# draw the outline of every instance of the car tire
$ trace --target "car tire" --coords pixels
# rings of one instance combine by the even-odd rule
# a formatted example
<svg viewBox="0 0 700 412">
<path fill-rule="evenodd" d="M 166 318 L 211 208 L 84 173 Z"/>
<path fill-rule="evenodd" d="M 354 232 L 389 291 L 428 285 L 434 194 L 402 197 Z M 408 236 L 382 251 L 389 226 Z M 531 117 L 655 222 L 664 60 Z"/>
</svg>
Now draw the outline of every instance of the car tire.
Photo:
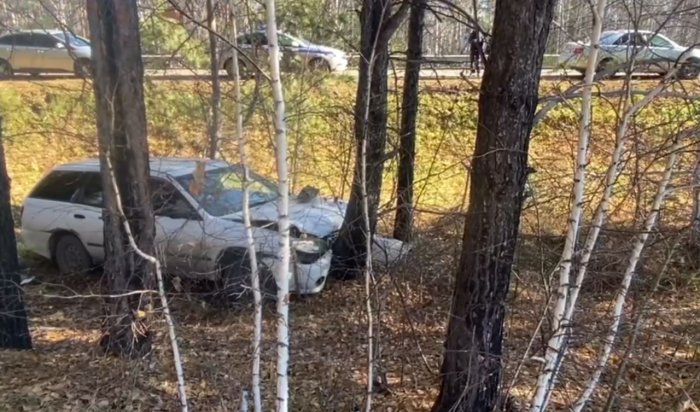
<svg viewBox="0 0 700 412">
<path fill-rule="evenodd" d="M 683 63 L 679 70 L 678 75 L 679 79 L 690 80 L 697 79 L 700 75 L 700 60 L 691 59 Z"/>
<path fill-rule="evenodd" d="M 89 271 L 92 267 L 92 260 L 80 239 L 74 235 L 70 234 L 63 234 L 56 240 L 54 248 L 54 259 L 60 273 L 65 274 L 83 274 Z"/>
<path fill-rule="evenodd" d="M 74 62 L 74 73 L 76 77 L 83 78 L 88 78 L 93 76 L 94 70 L 93 65 L 91 61 L 87 59 L 79 59 Z"/>
<path fill-rule="evenodd" d="M 595 77 L 596 79 L 601 80 L 611 78 L 615 73 L 615 62 L 611 59 L 603 59 L 597 64 L 595 72 L 596 72 Z"/>
<path fill-rule="evenodd" d="M 231 303 L 243 303 L 248 301 L 252 301 L 251 274 L 250 263 L 247 253 L 235 251 L 237 252 L 228 252 L 220 259 L 219 268 L 220 277 L 216 287 L 216 294 L 222 302 Z M 269 268 L 258 259 L 258 271 L 260 282 L 260 286 L 264 301 L 274 297 L 276 292 L 276 283 Z"/>
<path fill-rule="evenodd" d="M 13 71 L 12 67 L 9 62 L 3 59 L 0 59 L 0 79 L 12 77 L 13 73 Z"/>
<path fill-rule="evenodd" d="M 229 79 L 235 80 L 235 76 L 233 64 L 233 59 L 229 58 L 224 64 L 224 69 L 226 72 Z M 242 80 L 248 76 L 249 72 L 247 65 L 240 58 L 238 62 L 239 70 L 239 76 Z"/>
<path fill-rule="evenodd" d="M 314 72 L 330 72 L 331 68 L 329 64 L 326 60 L 320 58 L 316 58 L 309 61 L 308 66 L 309 71 Z"/>
</svg>

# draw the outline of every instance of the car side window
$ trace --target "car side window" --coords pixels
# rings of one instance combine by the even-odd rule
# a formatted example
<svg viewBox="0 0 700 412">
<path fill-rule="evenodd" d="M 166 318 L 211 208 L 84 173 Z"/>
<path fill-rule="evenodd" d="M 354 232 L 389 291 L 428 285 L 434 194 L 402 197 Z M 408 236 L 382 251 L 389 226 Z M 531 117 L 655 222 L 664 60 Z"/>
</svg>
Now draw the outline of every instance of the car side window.
<svg viewBox="0 0 700 412">
<path fill-rule="evenodd" d="M 57 40 L 51 36 L 45 34 L 34 33 L 32 36 L 32 46 L 40 48 L 52 48 L 56 47 Z"/>
<path fill-rule="evenodd" d="M 29 33 L 17 33 L 19 34 L 12 35 L 10 40 L 12 45 L 16 47 L 21 47 L 32 46 L 32 41 L 31 34 Z"/>
<path fill-rule="evenodd" d="M 1 37 L 0 38 L 0 45 L 10 45 L 10 46 L 15 44 L 15 35 L 6 35 Z"/>
<path fill-rule="evenodd" d="M 199 216 L 197 212 L 177 188 L 170 182 L 160 179 L 150 179 L 150 185 L 152 197 L 152 204 L 155 216 L 169 217 L 173 219 L 179 219 L 200 220 Z"/>
<path fill-rule="evenodd" d="M 84 184 L 82 186 L 82 190 L 76 200 L 76 202 L 90 206 L 102 208 L 103 206 L 103 194 L 102 183 L 100 174 L 95 172 L 96 173 L 87 173 L 84 180 Z"/>
<path fill-rule="evenodd" d="M 617 38 L 619 39 L 614 42 L 615 45 L 628 45 L 630 39 L 630 35 L 631 34 L 627 33 Z"/>
<path fill-rule="evenodd" d="M 80 172 L 68 171 L 53 171 L 40 182 L 34 189 L 29 196 L 31 198 L 68 202 L 72 200 L 80 186 L 82 175 Z"/>
<path fill-rule="evenodd" d="M 672 46 L 670 42 L 669 42 L 665 39 L 657 35 L 653 37 L 652 37 L 650 41 L 650 45 L 653 47 L 666 48 L 672 48 Z"/>
</svg>

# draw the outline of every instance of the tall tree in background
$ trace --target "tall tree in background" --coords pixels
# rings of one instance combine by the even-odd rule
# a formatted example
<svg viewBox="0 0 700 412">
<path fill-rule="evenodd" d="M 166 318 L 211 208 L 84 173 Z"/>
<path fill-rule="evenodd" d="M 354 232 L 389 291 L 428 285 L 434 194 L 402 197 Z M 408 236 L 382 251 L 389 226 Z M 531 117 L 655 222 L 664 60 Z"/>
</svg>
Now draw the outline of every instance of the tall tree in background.
<svg viewBox="0 0 700 412">
<path fill-rule="evenodd" d="M 359 75 L 354 112 L 354 132 L 356 143 L 356 151 L 353 181 L 348 207 L 338 240 L 334 244 L 334 272 L 342 276 L 356 276 L 361 273 L 365 264 L 366 244 L 366 236 L 371 236 L 375 231 L 384 164 L 388 114 L 387 105 L 387 74 L 389 58 L 389 41 L 406 16 L 410 2 L 404 1 L 394 13 L 391 0 L 363 0 L 360 18 L 362 30 L 361 37 Z M 363 221 L 363 201 L 362 174 L 363 164 L 365 164 L 367 198 L 370 234 L 365 233 Z M 363 162 L 363 147 L 366 139 L 366 158 Z"/>
<path fill-rule="evenodd" d="M 134 294 L 125 296 L 125 292 L 155 288 L 152 265 L 131 248 L 123 223 L 124 217 L 128 221 L 137 247 L 144 253 L 153 256 L 155 229 L 148 180 L 150 173 L 143 85 L 143 71 L 136 0 L 88 0 L 87 7 L 91 35 L 92 53 L 95 64 L 95 77 L 93 85 L 95 91 L 99 153 L 104 197 L 104 224 L 105 260 L 104 269 L 112 295 L 122 295 L 108 301 L 108 315 L 101 344 L 106 351 L 121 355 L 138 356 L 150 350 L 151 339 L 145 314 L 150 310 L 151 302 L 147 295 Z M 119 212 L 118 201 L 125 215 Z"/>
<path fill-rule="evenodd" d="M 538 90 L 543 56 L 556 1 L 552 0 L 497 1 L 493 33 L 492 54 L 487 64 L 480 92 L 477 136 L 472 162 L 469 204 L 464 231 L 460 264 L 457 272 L 441 370 L 442 378 L 440 393 L 433 407 L 434 412 L 452 411 L 489 412 L 495 409 L 499 401 L 506 302 L 527 174 L 528 142 L 538 98 Z"/>
<path fill-rule="evenodd" d="M 2 131 L 2 119 L 0 116 L 0 348 L 25 349 L 31 349 L 32 344 L 27 322 L 27 316 L 24 305 L 20 283 L 19 266 L 11 205 L 10 188 L 10 182 L 5 161 L 4 146 Z"/>
<path fill-rule="evenodd" d="M 206 0 L 206 10 L 209 45 L 210 63 L 210 67 L 212 79 L 212 91 L 210 99 L 209 120 L 209 134 L 208 157 L 212 159 L 216 158 L 219 144 L 220 132 L 221 91 L 219 74 L 218 43 L 215 11 L 215 5 L 212 0 Z"/>
<path fill-rule="evenodd" d="M 413 215 L 413 190 L 416 136 L 416 125 L 419 102 L 419 81 L 422 57 L 424 25 L 426 5 L 425 0 L 412 0 L 409 18 L 407 56 L 403 87 L 398 174 L 397 189 L 397 206 L 394 231 L 394 237 L 404 241 L 408 241 L 412 238 Z"/>
</svg>

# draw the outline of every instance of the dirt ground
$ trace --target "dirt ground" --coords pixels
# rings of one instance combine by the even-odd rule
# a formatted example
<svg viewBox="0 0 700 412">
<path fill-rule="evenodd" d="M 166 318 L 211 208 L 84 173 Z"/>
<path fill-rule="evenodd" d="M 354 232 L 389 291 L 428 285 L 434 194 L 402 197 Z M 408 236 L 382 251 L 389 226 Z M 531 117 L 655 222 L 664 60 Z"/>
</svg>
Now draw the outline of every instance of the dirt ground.
<svg viewBox="0 0 700 412">
<path fill-rule="evenodd" d="M 0 411 L 101 411 L 108 410 L 169 411 L 177 409 L 176 381 L 162 317 L 154 313 L 155 351 L 141 360 L 122 360 L 102 355 L 97 348 L 103 316 L 100 297 L 100 277 L 61 277 L 46 263 L 33 263 L 31 271 L 38 279 L 26 288 L 34 350 L 24 352 L 0 351 Z M 431 236 L 430 247 L 419 245 L 417 257 L 395 273 L 383 275 L 378 279 L 381 355 L 381 370 L 386 374 L 389 390 L 375 396 L 375 411 L 427 411 L 437 393 L 439 365 L 447 317 L 456 251 L 453 240 Z M 294 411 L 351 411 L 363 402 L 366 373 L 366 319 L 363 281 L 329 281 L 327 289 L 317 296 L 293 299 L 291 310 L 291 404 Z M 615 410 L 624 411 L 664 411 L 687 399 L 700 400 L 700 384 L 695 383 L 700 372 L 700 326 L 696 321 L 700 308 L 696 292 L 667 289 L 652 300 L 648 318 L 631 355 Z M 173 290 L 171 296 L 192 411 L 237 411 L 243 391 L 249 388 L 251 359 L 252 311 L 248 305 L 228 310 L 211 306 L 193 292 Z M 538 273 L 521 271 L 514 274 L 507 337 L 505 385 L 509 385 L 519 364 L 519 373 L 510 393 L 523 405 L 529 398 L 540 364 L 529 359 L 520 364 L 544 305 Z M 585 291 L 581 306 L 588 309 L 579 314 L 572 346 L 552 408 L 560 409 L 574 399 L 591 370 L 601 338 L 609 323 L 613 287 L 605 291 Z M 265 314 L 262 377 L 266 409 L 272 410 L 275 386 L 274 307 L 268 306 Z M 612 375 L 605 375 L 592 410 L 601 410 Z M 529 356 L 542 354 L 542 336 L 535 336 Z M 626 323 L 620 335 L 623 343 L 630 337 L 630 327 Z M 617 350 L 609 369 L 614 372 L 622 354 Z"/>
</svg>

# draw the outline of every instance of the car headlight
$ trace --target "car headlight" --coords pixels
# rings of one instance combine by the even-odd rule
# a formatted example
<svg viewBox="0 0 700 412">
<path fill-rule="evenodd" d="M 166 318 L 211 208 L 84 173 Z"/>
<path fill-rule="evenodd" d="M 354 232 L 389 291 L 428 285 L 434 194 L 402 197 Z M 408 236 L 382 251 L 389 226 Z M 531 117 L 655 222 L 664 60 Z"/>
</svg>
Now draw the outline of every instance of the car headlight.
<svg viewBox="0 0 700 412">
<path fill-rule="evenodd" d="M 312 238 L 308 239 L 293 239 L 291 245 L 296 257 L 296 260 L 300 263 L 305 264 L 309 264 L 313 263 L 326 253 L 328 249 L 328 244 L 325 240 L 316 238 Z"/>
</svg>

